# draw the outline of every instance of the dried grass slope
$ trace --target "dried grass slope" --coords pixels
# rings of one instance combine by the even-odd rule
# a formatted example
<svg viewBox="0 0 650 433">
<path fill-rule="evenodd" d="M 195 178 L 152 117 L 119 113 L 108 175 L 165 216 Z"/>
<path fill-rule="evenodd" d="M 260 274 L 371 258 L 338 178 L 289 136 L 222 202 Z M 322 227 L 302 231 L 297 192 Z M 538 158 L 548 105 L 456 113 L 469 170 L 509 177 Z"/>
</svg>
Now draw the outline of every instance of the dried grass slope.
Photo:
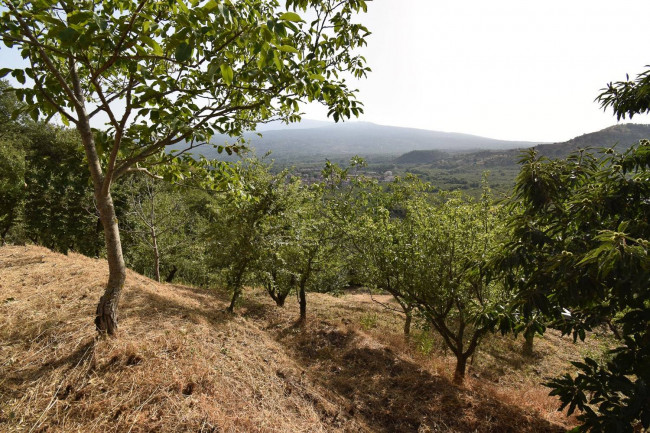
<svg viewBox="0 0 650 433">
<path fill-rule="evenodd" d="M 157 283 L 130 271 L 123 296 L 119 338 L 97 338 L 91 318 L 107 277 L 106 262 L 74 254 L 64 256 L 40 247 L 0 247 L 0 431 L 17 432 L 448 432 L 554 432 L 570 426 L 571 422 L 503 395 L 505 388 L 497 389 L 476 380 L 464 388 L 456 388 L 440 370 L 446 365 L 443 358 L 422 357 L 401 341 L 399 319 L 354 294 L 341 299 L 322 295 L 312 295 L 312 319 L 305 330 L 291 326 L 297 307 L 289 306 L 288 311 L 275 309 L 261 293 L 251 296 L 237 316 L 224 313 L 225 301 L 218 293 L 187 287 Z M 380 318 L 382 328 L 372 329 L 359 325 L 370 312 Z"/>
</svg>

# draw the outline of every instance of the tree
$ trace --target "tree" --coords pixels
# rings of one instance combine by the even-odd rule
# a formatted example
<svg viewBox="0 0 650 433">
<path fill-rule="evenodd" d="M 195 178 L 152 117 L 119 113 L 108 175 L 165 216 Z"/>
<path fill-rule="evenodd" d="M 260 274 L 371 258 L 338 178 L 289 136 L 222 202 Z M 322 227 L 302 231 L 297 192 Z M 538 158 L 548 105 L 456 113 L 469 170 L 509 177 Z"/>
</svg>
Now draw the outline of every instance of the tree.
<svg viewBox="0 0 650 433">
<path fill-rule="evenodd" d="M 506 295 L 499 283 L 489 279 L 485 267 L 495 250 L 501 229 L 499 208 L 492 206 L 487 192 L 478 202 L 457 193 L 441 193 L 433 195 L 430 186 L 414 179 L 401 182 L 398 178 L 382 198 L 367 208 L 361 240 L 363 247 L 361 252 L 367 271 L 367 281 L 373 286 L 393 294 L 408 315 L 414 309 L 438 333 L 456 358 L 454 383 L 464 382 L 467 361 L 475 352 L 482 338 L 500 324 Z"/>
<path fill-rule="evenodd" d="M 579 431 L 606 431 L 629 432 L 650 428 L 650 347 L 650 292 L 650 261 L 648 254 L 650 227 L 648 220 L 650 213 L 650 141 L 643 140 L 621 155 L 612 148 L 596 151 L 585 149 L 573 153 L 565 160 L 549 160 L 531 151 L 523 157 L 513 199 L 522 210 L 514 213 L 510 221 L 514 238 L 506 246 L 500 266 L 511 271 L 505 282 L 515 290 L 518 310 L 527 318 L 535 309 L 543 313 L 550 325 L 583 340 L 594 326 L 605 325 L 611 328 L 621 345 L 610 351 L 607 362 L 598 362 L 590 358 L 572 364 L 580 371 L 574 376 L 567 374 L 548 383 L 552 395 L 557 395 L 571 414 L 576 408 L 581 410 Z M 597 99 L 604 109 L 612 108 L 619 119 L 650 111 L 650 70 L 633 79 L 609 84 Z M 512 278 L 520 272 L 525 278 Z"/>
<path fill-rule="evenodd" d="M 213 212 L 211 225 L 208 231 L 210 246 L 209 254 L 213 268 L 221 270 L 227 288 L 232 294 L 231 301 L 227 310 L 232 313 L 241 294 L 245 283 L 255 281 L 255 276 L 259 277 L 259 270 L 268 266 L 269 254 L 278 247 L 278 241 L 285 229 L 287 209 L 292 205 L 293 196 L 298 180 L 289 181 L 287 171 L 272 175 L 267 164 L 254 158 L 243 161 L 240 167 L 241 175 L 245 185 L 244 191 L 235 190 L 216 198 L 212 205 Z"/>
<path fill-rule="evenodd" d="M 32 85 L 13 90 L 26 105 L 26 110 L 33 118 L 59 116 L 64 123 L 73 124 L 79 133 L 92 180 L 95 200 L 104 231 L 109 271 L 107 286 L 98 306 L 95 321 L 98 331 L 113 334 L 117 331 L 118 304 L 126 273 L 114 203 L 111 192 L 114 181 L 129 172 L 146 172 L 151 165 L 169 165 L 178 161 L 177 154 L 166 153 L 165 149 L 175 145 L 190 149 L 208 141 L 215 132 L 237 136 L 258 122 L 279 118 L 289 121 L 299 121 L 299 103 L 306 100 L 324 103 L 335 120 L 360 114 L 361 107 L 341 76 L 344 71 L 361 78 L 368 71 L 361 56 L 353 54 L 355 49 L 365 44 L 367 28 L 352 21 L 355 13 L 366 8 L 364 0 L 288 0 L 284 11 L 277 0 L 161 2 L 110 0 L 104 2 L 43 0 L 25 3 L 2 0 L 5 10 L 0 19 L 1 40 L 8 47 L 16 47 L 29 65 L 22 68 L 0 70 L 0 77 L 10 73 L 19 83 Z M 92 129 L 102 117 L 107 121 L 107 131 Z M 309 11 L 315 18 L 306 23 L 298 13 Z M 180 177 L 184 173 L 178 168 L 172 173 Z"/>
<path fill-rule="evenodd" d="M 8 91 L 9 85 L 5 80 L 0 80 L 0 87 L 0 245 L 5 243 L 6 237 L 17 221 L 24 198 L 25 188 L 25 141 L 21 133 L 23 119 L 12 119 L 12 112 L 20 106 L 14 95 Z"/>
<path fill-rule="evenodd" d="M 27 139 L 25 186 L 25 197 L 23 217 L 26 236 L 33 242 L 63 253 L 73 250 L 91 256 L 99 256 L 101 249 L 101 228 L 98 224 L 98 216 L 94 205 L 92 191 L 88 182 L 87 170 L 80 156 L 84 154 L 76 131 L 47 124 L 38 123 L 30 126 L 25 135 Z"/>
<path fill-rule="evenodd" d="M 158 281 L 162 278 L 167 282 L 171 282 L 179 270 L 181 278 L 187 278 L 187 269 L 200 267 L 200 258 L 204 253 L 204 244 L 201 240 L 202 233 L 205 229 L 205 217 L 191 208 L 197 194 L 201 195 L 203 191 L 181 184 L 172 185 L 162 180 L 146 176 L 128 178 L 118 186 L 118 190 L 125 198 L 126 205 L 123 210 L 121 229 L 124 234 L 125 259 L 129 267 Z"/>
<path fill-rule="evenodd" d="M 23 149 L 15 139 L 7 138 L 0 136 L 0 245 L 4 244 L 8 233 L 15 223 L 24 199 L 25 187 L 25 157 Z"/>
<path fill-rule="evenodd" d="M 352 218 L 348 219 L 348 230 L 352 235 L 352 244 L 355 254 L 358 258 L 359 277 L 364 284 L 372 289 L 384 291 L 392 295 L 405 315 L 404 336 L 409 337 L 412 322 L 414 306 L 406 297 L 406 287 L 411 281 L 410 273 L 413 269 L 410 265 L 410 259 L 407 254 L 402 254 L 401 248 L 408 243 L 401 236 L 400 225 L 393 224 L 392 218 L 404 217 L 404 203 L 427 186 L 413 177 L 405 179 L 398 179 L 386 187 L 370 181 L 362 181 L 358 183 L 359 191 L 353 195 L 355 204 Z"/>
<path fill-rule="evenodd" d="M 565 160 L 549 160 L 531 151 L 523 159 L 513 198 L 523 209 L 512 217 L 513 240 L 505 246 L 506 255 L 502 260 L 517 278 L 507 278 L 506 282 L 515 291 L 517 309 L 526 318 L 537 309 L 544 314 L 549 325 L 584 341 L 588 331 L 599 325 L 613 325 L 620 329 L 621 337 L 620 346 L 611 351 L 609 361 L 601 364 L 590 358 L 572 364 L 580 371 L 575 377 L 568 374 L 550 381 L 551 394 L 560 396 L 563 408 L 569 406 L 569 415 L 577 408 L 583 412 L 577 417 L 582 421 L 581 431 L 610 431 L 633 432 L 638 422 L 646 429 L 650 424 L 650 404 L 648 386 L 650 382 L 650 260 L 648 253 L 650 234 L 650 178 L 647 171 L 650 166 L 650 142 L 644 140 L 621 155 L 609 148 L 595 154 L 583 150 L 574 153 Z"/>
</svg>

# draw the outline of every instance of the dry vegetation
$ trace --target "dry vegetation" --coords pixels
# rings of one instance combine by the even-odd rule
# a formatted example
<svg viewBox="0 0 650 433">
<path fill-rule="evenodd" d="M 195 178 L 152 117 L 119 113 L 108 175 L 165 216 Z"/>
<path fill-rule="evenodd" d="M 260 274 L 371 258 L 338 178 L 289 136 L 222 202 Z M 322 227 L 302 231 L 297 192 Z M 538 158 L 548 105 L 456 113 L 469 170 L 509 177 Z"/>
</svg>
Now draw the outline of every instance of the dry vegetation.
<svg viewBox="0 0 650 433">
<path fill-rule="evenodd" d="M 451 361 L 426 331 L 416 331 L 409 344 L 401 336 L 401 318 L 360 293 L 337 297 L 309 294 L 310 322 L 303 330 L 292 325 L 298 311 L 291 299 L 283 310 L 276 307 L 261 293 L 253 293 L 243 303 L 237 316 L 225 313 L 224 295 L 188 287 L 159 284 L 130 271 L 122 300 L 120 338 L 97 338 L 91 319 L 108 273 L 105 262 L 74 254 L 60 255 L 38 247 L 0 247 L 0 432 L 148 432 L 152 431 L 229 432 L 372 432 L 556 432 L 574 424 L 556 409 L 557 403 L 538 382 L 565 369 L 568 357 L 577 359 L 582 351 L 599 351 L 603 339 L 591 339 L 591 345 L 576 346 L 552 333 L 539 341 L 535 360 L 518 356 L 520 341 L 495 336 L 475 358 L 466 387 L 454 387 L 449 379 Z"/>
</svg>

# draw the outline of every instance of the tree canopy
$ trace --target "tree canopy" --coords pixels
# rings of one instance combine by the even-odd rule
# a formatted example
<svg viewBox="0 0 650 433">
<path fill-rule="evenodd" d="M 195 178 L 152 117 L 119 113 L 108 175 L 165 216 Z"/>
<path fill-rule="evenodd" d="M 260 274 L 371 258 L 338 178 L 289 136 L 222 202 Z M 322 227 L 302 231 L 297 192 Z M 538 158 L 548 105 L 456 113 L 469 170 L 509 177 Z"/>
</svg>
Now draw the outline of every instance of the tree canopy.
<svg viewBox="0 0 650 433">
<path fill-rule="evenodd" d="M 27 3 L 1 0 L 5 9 L 0 19 L 1 42 L 18 50 L 29 65 L 21 68 L 2 68 L 0 77 L 10 74 L 25 87 L 14 89 L 15 96 L 25 102 L 24 111 L 36 119 L 58 115 L 65 124 L 72 124 L 79 132 L 94 188 L 94 197 L 104 230 L 110 279 L 98 307 L 95 321 L 98 329 L 112 334 L 117 330 L 117 308 L 126 273 L 111 186 L 116 179 L 129 172 L 147 172 L 151 166 L 163 165 L 168 177 L 181 178 L 191 174 L 194 160 L 179 155 L 209 141 L 216 132 L 237 136 L 257 123 L 279 118 L 288 121 L 299 121 L 301 101 L 318 101 L 328 106 L 330 115 L 336 120 L 361 113 L 361 107 L 345 80 L 347 75 L 363 78 L 368 70 L 363 57 L 354 51 L 366 44 L 367 28 L 353 21 L 354 14 L 367 8 L 364 0 L 288 0 L 282 8 L 278 0 L 220 1 L 186 1 L 110 0 L 103 2 L 41 0 Z M 200 170 L 207 177 L 233 174 L 225 170 Z M 165 152 L 173 145 L 179 145 L 181 152 Z M 98 129 L 97 123 L 106 122 L 106 129 Z"/>
</svg>

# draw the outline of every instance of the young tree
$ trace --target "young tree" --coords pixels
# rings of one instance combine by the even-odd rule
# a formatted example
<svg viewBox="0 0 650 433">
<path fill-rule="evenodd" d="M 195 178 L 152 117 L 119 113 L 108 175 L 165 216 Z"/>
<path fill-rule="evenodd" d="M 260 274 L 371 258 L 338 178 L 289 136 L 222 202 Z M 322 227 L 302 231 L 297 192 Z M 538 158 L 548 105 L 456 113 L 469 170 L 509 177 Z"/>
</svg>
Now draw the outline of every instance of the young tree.
<svg viewBox="0 0 650 433">
<path fill-rule="evenodd" d="M 370 284 L 394 295 L 400 304 L 405 306 L 407 314 L 415 309 L 441 337 L 456 358 L 454 382 L 463 383 L 467 362 L 476 350 L 482 338 L 498 324 L 505 300 L 505 293 L 496 281 L 488 281 L 485 265 L 497 245 L 499 229 L 499 209 L 492 206 L 487 195 L 477 202 L 456 193 L 442 193 L 432 196 L 428 185 L 417 182 L 402 182 L 398 180 L 386 194 L 382 204 L 368 207 L 368 212 L 363 223 L 366 227 L 364 249 L 361 253 L 365 260 Z"/>
<path fill-rule="evenodd" d="M 161 180 L 148 177 L 139 178 L 134 176 L 122 187 L 128 203 L 122 228 L 128 238 L 126 251 L 127 261 L 136 269 L 147 275 L 151 275 L 156 281 L 161 281 L 161 266 L 174 273 L 178 271 L 178 267 L 165 266 L 174 259 L 180 257 L 192 242 L 197 242 L 189 235 L 197 224 L 197 216 L 189 211 L 187 193 L 182 187 L 169 185 Z"/>
<path fill-rule="evenodd" d="M 365 44 L 367 28 L 353 22 L 354 13 L 367 8 L 364 0 L 288 0 L 282 10 L 278 0 L 227 1 L 218 0 L 200 1 L 151 2 L 146 0 L 110 0 L 98 3 L 84 0 L 20 2 L 1 0 L 5 8 L 0 19 L 0 31 L 4 45 L 18 49 L 29 64 L 22 68 L 0 70 L 0 77 L 10 73 L 19 83 L 31 85 L 14 90 L 34 119 L 58 114 L 64 123 L 74 125 L 80 135 L 94 190 L 95 201 L 104 231 L 109 271 L 108 284 L 98 306 L 95 323 L 99 331 L 114 334 L 117 329 L 118 304 L 126 273 L 115 209 L 111 192 L 114 181 L 128 172 L 144 171 L 153 164 L 169 165 L 177 159 L 164 150 L 174 145 L 189 149 L 207 141 L 216 132 L 238 136 L 244 129 L 274 118 L 295 121 L 299 119 L 299 103 L 305 100 L 324 102 L 335 120 L 360 113 L 361 109 L 341 76 L 344 71 L 361 78 L 368 71 L 361 56 L 354 54 L 356 48 Z M 107 121 L 108 129 L 101 133 L 92 127 L 101 121 Z M 315 19 L 306 23 L 297 12 L 308 12 Z"/>
<path fill-rule="evenodd" d="M 286 170 L 273 176 L 269 170 L 269 166 L 257 159 L 247 159 L 240 167 L 241 175 L 246 186 L 244 192 L 236 190 L 215 199 L 213 206 L 212 224 L 208 231 L 212 267 L 222 270 L 227 288 L 232 294 L 231 302 L 227 310 L 232 313 L 247 281 L 254 281 L 259 272 L 260 268 L 268 266 L 269 254 L 278 247 L 278 240 L 285 229 L 287 209 L 292 205 L 293 193 L 297 184 L 288 180 Z"/>
</svg>

